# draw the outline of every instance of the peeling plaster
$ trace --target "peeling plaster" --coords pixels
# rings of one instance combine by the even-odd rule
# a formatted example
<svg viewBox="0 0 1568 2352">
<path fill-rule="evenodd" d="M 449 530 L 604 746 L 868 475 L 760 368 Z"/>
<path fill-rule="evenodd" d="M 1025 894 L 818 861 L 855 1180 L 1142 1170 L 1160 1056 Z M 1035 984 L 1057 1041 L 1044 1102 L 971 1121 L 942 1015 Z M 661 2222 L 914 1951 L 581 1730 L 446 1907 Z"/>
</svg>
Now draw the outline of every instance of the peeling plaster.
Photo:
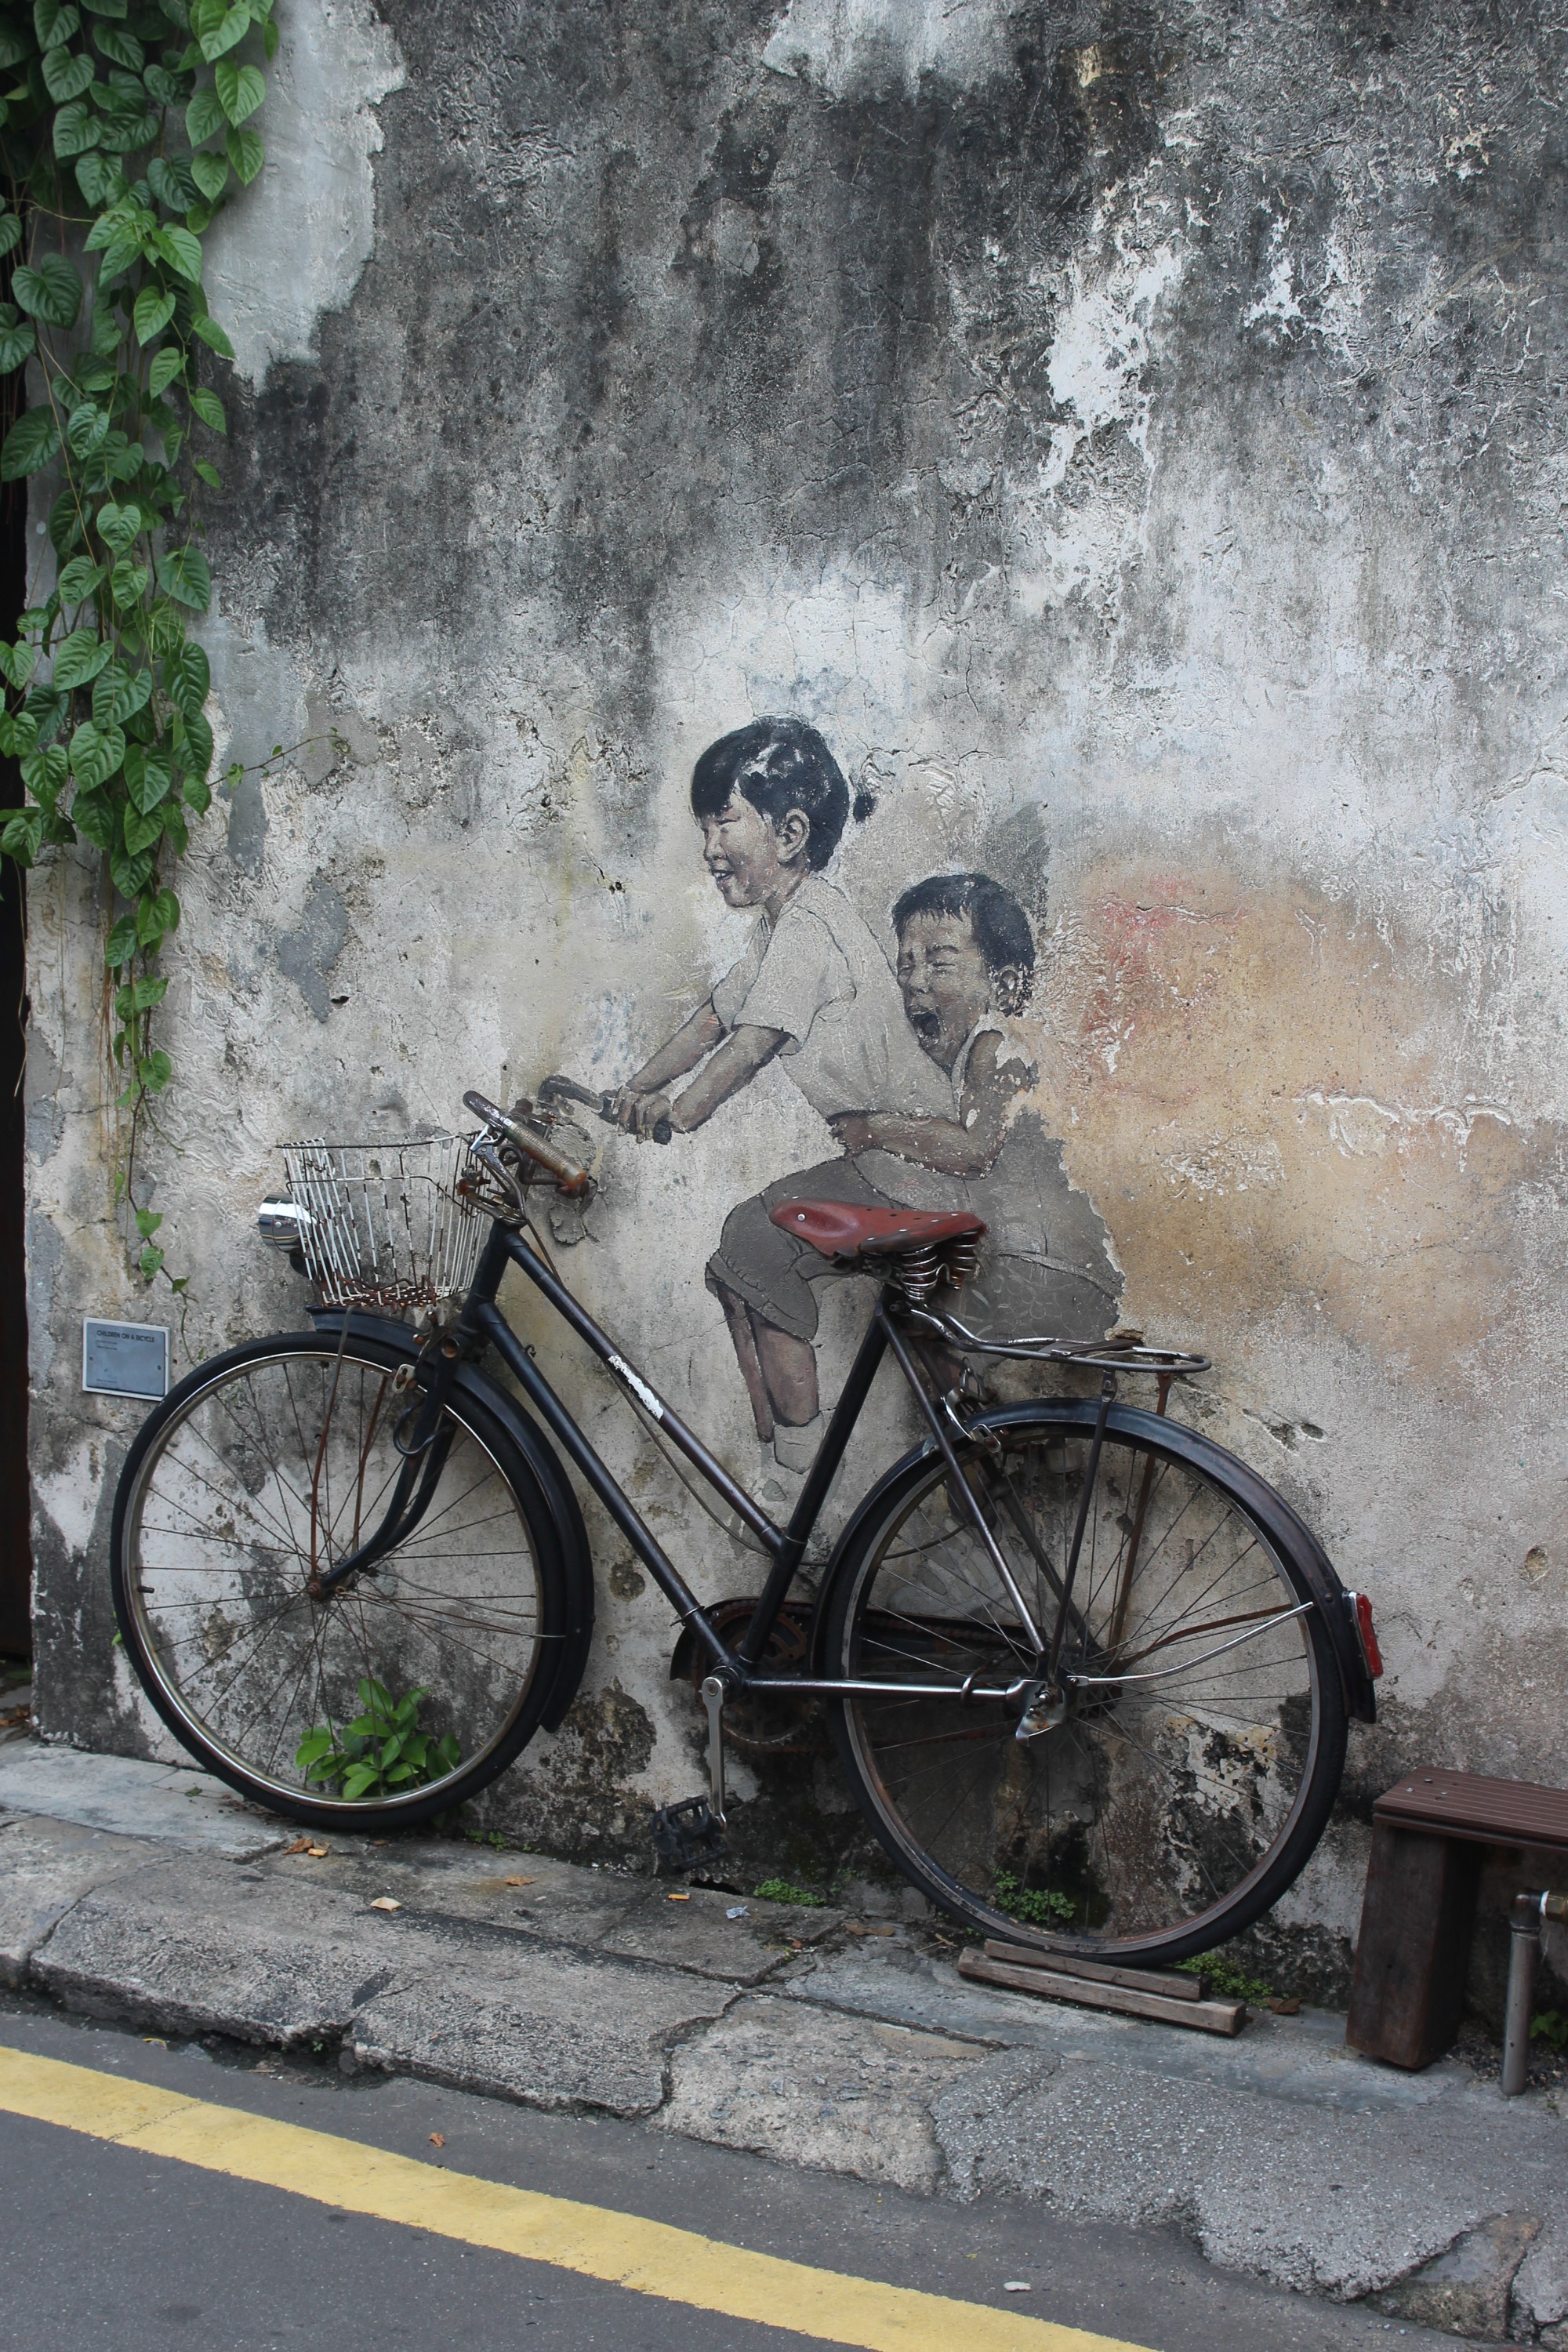
<svg viewBox="0 0 1568 2352">
<path fill-rule="evenodd" d="M 374 109 L 405 81 L 405 66 L 395 41 L 370 0 L 306 0 L 279 13 L 280 44 L 270 69 L 263 125 L 267 159 L 258 181 L 215 221 L 205 242 L 205 274 L 211 307 L 231 337 L 238 373 L 258 387 L 275 362 L 312 359 L 319 315 L 346 303 L 372 249 L 374 208 L 374 158 L 383 148 L 383 131 Z"/>
</svg>

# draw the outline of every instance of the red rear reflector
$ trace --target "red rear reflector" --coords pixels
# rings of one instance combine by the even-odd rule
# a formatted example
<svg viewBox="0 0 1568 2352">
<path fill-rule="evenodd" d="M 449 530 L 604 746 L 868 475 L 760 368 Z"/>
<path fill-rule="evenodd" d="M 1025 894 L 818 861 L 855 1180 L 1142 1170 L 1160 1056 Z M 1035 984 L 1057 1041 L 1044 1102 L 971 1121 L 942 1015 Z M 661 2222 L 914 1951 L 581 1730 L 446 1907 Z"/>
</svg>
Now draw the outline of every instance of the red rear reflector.
<svg viewBox="0 0 1568 2352">
<path fill-rule="evenodd" d="M 1374 1628 L 1371 1601 L 1363 1591 L 1352 1594 L 1357 1630 L 1370 1675 L 1375 1680 L 1383 1675 L 1384 1664 Z"/>
</svg>

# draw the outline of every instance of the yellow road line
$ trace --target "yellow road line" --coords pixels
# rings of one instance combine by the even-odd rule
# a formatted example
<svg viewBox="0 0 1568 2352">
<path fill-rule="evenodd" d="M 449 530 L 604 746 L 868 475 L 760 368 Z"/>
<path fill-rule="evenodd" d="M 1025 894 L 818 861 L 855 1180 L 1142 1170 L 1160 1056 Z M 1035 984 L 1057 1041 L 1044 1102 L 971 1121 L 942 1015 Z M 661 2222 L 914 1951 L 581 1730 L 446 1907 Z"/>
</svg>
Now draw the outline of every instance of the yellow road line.
<svg viewBox="0 0 1568 2352">
<path fill-rule="evenodd" d="M 1014 2313 L 894 2286 L 747 2251 L 659 2221 L 463 2175 L 351 2140 L 0 2045 L 0 2109 L 133 2149 L 305 2197 L 321 2203 L 545 2263 L 658 2298 L 874 2352 L 1142 2352 L 1123 2341 Z"/>
</svg>

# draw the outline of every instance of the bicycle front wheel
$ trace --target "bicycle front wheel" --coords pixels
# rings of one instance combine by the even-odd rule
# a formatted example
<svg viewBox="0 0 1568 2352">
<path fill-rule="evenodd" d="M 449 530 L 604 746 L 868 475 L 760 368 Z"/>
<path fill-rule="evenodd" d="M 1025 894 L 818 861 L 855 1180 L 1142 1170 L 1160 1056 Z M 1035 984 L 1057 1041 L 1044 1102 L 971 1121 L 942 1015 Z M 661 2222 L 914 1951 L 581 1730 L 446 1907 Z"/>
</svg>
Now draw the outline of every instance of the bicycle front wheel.
<svg viewBox="0 0 1568 2352">
<path fill-rule="evenodd" d="M 1212 1948 L 1250 1923 L 1290 1885 L 1322 1832 L 1342 1771 L 1347 1718 L 1336 1664 L 1307 1572 L 1312 1540 L 1225 1451 L 1144 1412 L 1111 1413 L 1088 1509 L 1068 1612 L 1062 1669 L 1079 1678 L 1054 1728 L 1020 1740 L 1023 1703 L 976 1696 L 1037 1673 L 1018 1603 L 940 1459 L 928 1454 L 902 1474 L 837 1570 L 825 1604 L 832 1675 L 921 1685 L 923 1696 L 870 1695 L 837 1703 L 835 1727 L 842 1762 L 862 1809 L 897 1866 L 939 1906 L 985 1935 L 1116 1959 L 1173 1961 Z M 997 1416 L 993 1437 L 961 1456 L 990 1534 L 1043 1636 L 1055 1626 L 1089 1465 L 1096 1407 L 1066 1400 Z"/>
<path fill-rule="evenodd" d="M 395 1385 L 407 1356 L 374 1340 L 287 1335 L 243 1347 L 198 1368 L 149 1419 L 129 1455 L 117 1494 L 111 1561 L 114 1602 L 125 1649 L 150 1699 L 176 1738 L 200 1761 L 253 1801 L 308 1823 L 365 1831 L 411 1825 L 461 1803 L 502 1770 L 531 1736 L 550 1696 L 552 1649 L 563 1633 L 561 1567 L 548 1515 L 514 1444 L 482 1403 L 455 1392 L 437 1439 L 447 1449 L 438 1482 L 417 1525 L 394 1551 L 318 1601 L 308 1586 L 377 1528 L 404 1464 L 393 1436 L 416 1391 Z"/>
</svg>

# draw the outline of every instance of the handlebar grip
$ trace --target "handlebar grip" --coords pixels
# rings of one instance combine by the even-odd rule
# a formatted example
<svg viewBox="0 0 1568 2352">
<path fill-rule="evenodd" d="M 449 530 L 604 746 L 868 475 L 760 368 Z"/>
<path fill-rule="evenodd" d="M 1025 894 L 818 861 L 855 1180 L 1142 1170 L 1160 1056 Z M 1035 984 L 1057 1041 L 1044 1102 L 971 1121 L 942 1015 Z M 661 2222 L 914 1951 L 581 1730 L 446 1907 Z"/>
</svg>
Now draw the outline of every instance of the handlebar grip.
<svg viewBox="0 0 1568 2352">
<path fill-rule="evenodd" d="M 477 1091 L 469 1091 L 463 1096 L 464 1106 L 492 1129 L 503 1135 L 516 1149 L 554 1175 L 558 1190 L 568 1196 L 581 1196 L 592 1189 L 592 1181 L 587 1171 L 557 1149 L 534 1129 L 513 1119 L 497 1105 Z"/>
</svg>

